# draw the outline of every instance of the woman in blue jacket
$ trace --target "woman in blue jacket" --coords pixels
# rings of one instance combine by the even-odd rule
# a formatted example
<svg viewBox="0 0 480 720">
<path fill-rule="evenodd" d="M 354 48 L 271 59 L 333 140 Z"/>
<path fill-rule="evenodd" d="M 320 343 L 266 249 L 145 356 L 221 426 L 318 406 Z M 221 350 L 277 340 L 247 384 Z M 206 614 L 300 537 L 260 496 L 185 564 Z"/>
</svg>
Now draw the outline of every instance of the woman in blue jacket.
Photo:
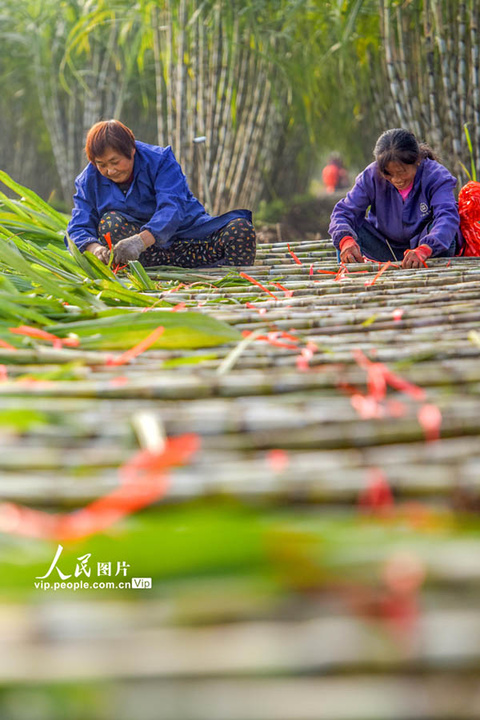
<svg viewBox="0 0 480 720">
<path fill-rule="evenodd" d="M 185 177 L 169 146 L 164 148 L 136 141 L 132 131 L 116 119 L 96 123 L 88 132 L 85 150 L 89 164 L 75 180 L 74 208 L 67 230 L 68 235 L 82 253 L 87 249 L 107 264 L 110 256 L 104 234 L 109 233 L 114 249 L 114 262 L 124 264 L 131 260 L 139 260 L 144 266 L 175 265 L 188 268 L 224 265 L 252 265 L 255 259 L 256 241 L 251 212 L 247 210 L 234 210 L 219 216 L 210 216 L 190 191 Z"/>
<path fill-rule="evenodd" d="M 332 213 L 329 231 L 342 262 L 363 262 L 365 258 L 380 261 L 401 260 L 403 268 L 421 267 L 429 257 L 453 256 L 463 243 L 459 229 L 459 217 L 454 191 L 457 181 L 444 166 L 439 163 L 428 145 L 418 143 L 413 133 L 403 129 L 390 129 L 383 133 L 377 141 L 374 152 L 375 161 L 366 168 L 356 179 L 354 186 L 343 200 L 336 205 Z"/>
</svg>

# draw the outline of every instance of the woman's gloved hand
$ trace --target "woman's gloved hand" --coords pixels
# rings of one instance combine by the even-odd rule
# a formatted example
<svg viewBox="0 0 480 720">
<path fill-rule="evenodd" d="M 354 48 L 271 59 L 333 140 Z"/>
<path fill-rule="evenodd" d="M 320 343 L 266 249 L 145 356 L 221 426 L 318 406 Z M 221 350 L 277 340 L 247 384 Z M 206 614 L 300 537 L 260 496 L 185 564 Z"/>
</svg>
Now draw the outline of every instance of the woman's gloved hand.
<svg viewBox="0 0 480 720">
<path fill-rule="evenodd" d="M 92 243 L 86 247 L 86 251 L 89 251 L 105 264 L 108 265 L 109 260 L 110 256 L 110 252 L 108 248 L 103 245 L 99 243 Z"/>
<path fill-rule="evenodd" d="M 139 234 L 136 234 L 121 240 L 114 245 L 114 262 L 117 264 L 125 264 L 129 261 L 137 260 L 140 255 L 146 248 L 142 238 Z"/>
<path fill-rule="evenodd" d="M 356 262 L 360 263 L 364 261 L 360 247 L 353 237 L 349 236 L 345 236 L 340 242 L 339 246 L 340 248 L 340 259 L 342 263 L 351 263 Z"/>
<path fill-rule="evenodd" d="M 417 248 L 405 251 L 401 267 L 404 269 L 417 268 L 425 266 L 425 262 L 432 254 L 432 248 L 425 244 L 421 244 Z"/>
</svg>

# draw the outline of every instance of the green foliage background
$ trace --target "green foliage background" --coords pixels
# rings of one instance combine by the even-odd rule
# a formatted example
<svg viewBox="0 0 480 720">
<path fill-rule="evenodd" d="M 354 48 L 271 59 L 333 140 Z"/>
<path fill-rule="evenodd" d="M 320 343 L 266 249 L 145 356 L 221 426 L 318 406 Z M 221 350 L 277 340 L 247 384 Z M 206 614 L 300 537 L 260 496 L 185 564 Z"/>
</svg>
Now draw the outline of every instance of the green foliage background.
<svg viewBox="0 0 480 720">
<path fill-rule="evenodd" d="M 331 150 L 341 151 L 348 166 L 360 169 L 369 159 L 377 135 L 387 127 L 407 126 L 433 145 L 447 166 L 463 180 L 472 161 L 477 163 L 480 144 L 480 65 L 478 45 L 479 5 L 473 0 L 202 0 L 141 0 L 137 2 L 94 0 L 0 0 L 0 109 L 3 130 L 0 139 L 0 168 L 68 211 L 70 207 L 74 177 L 85 164 L 82 146 L 88 128 L 100 118 L 119 117 L 145 142 L 171 144 L 196 194 L 207 201 L 201 168 L 201 151 L 192 142 L 195 136 L 206 135 L 205 165 L 214 212 L 245 205 L 256 209 L 261 200 L 285 199 L 305 192 Z M 470 152 L 463 128 L 467 123 L 474 151 Z"/>
<path fill-rule="evenodd" d="M 281 0 L 253 0 L 193 3 L 186 0 L 141 0 L 134 4 L 127 2 L 30 0 L 19 3 L 12 0 L 0 0 L 1 38 L 0 110 L 4 128 L 0 142 L 0 167 L 47 198 L 54 192 L 54 199 L 67 210 L 71 202 L 73 179 L 85 164 L 82 148 L 86 131 L 97 119 L 118 116 L 144 141 L 172 144 L 195 187 L 196 159 L 190 156 L 192 134 L 207 133 L 207 152 L 225 144 L 224 155 L 218 152 L 211 162 L 210 173 L 222 162 L 235 167 L 236 155 L 251 142 L 251 153 L 262 167 L 249 198 L 256 205 L 261 197 L 281 197 L 304 191 L 322 158 L 333 148 L 344 152 L 347 162 L 363 163 L 375 138 L 368 81 L 369 54 L 379 52 L 378 14 L 372 4 L 351 0 Z M 260 118 L 261 93 L 252 103 L 252 112 L 243 111 L 259 81 L 270 88 L 264 112 Z M 202 75 L 201 41 L 208 46 L 208 75 Z M 218 109 L 223 103 L 224 115 L 208 120 L 208 102 Z M 236 147 L 229 148 L 221 133 L 239 137 Z M 242 72 L 248 75 L 242 98 L 238 96 Z M 228 77 L 217 77 L 221 65 L 227 65 Z M 252 166 L 242 185 L 255 173 Z M 200 40 L 198 26 L 207 32 Z M 252 66 L 241 62 L 248 56 Z"/>
</svg>

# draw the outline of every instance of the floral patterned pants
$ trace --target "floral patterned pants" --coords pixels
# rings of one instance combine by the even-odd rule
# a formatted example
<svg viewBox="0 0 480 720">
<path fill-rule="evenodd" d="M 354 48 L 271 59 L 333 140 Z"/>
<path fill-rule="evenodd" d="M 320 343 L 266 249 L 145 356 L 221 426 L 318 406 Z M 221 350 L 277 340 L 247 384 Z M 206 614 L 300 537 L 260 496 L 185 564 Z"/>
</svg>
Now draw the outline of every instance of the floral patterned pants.
<svg viewBox="0 0 480 720">
<path fill-rule="evenodd" d="M 203 239 L 193 239 L 175 238 L 168 248 L 159 247 L 156 243 L 148 248 L 140 255 L 139 260 L 144 267 L 171 265 L 188 268 L 227 266 L 245 266 L 254 264 L 256 252 L 256 236 L 254 227 L 249 221 L 243 218 L 235 218 L 222 228 Z M 104 213 L 98 226 L 99 242 L 107 244 L 104 238 L 105 233 L 110 232 L 112 244 L 139 232 L 141 226 L 126 220 L 122 215 L 115 211 Z"/>
</svg>

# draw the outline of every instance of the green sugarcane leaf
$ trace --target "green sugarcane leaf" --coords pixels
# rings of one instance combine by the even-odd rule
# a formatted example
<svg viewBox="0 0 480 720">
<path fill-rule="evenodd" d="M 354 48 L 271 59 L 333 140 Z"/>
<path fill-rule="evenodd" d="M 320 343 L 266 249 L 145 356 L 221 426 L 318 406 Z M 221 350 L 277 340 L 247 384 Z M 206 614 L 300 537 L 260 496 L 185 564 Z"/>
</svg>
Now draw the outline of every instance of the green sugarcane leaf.
<svg viewBox="0 0 480 720">
<path fill-rule="evenodd" d="M 139 261 L 133 261 L 129 263 L 130 275 L 134 276 L 134 278 L 138 281 L 140 289 L 147 290 L 157 290 L 157 286 L 151 279 Z"/>
<path fill-rule="evenodd" d="M 25 258 L 33 264 L 39 265 L 53 274 L 58 276 L 65 280 L 74 284 L 79 281 L 83 281 L 84 277 L 78 273 L 78 268 L 75 274 L 60 267 L 56 259 L 52 259 L 51 254 L 46 252 L 44 248 L 35 245 L 26 241 L 17 239 L 16 244 L 22 251 Z"/>
<path fill-rule="evenodd" d="M 27 210 L 30 221 L 36 226 L 48 229 L 60 240 L 62 240 L 65 233 L 65 226 L 63 223 L 61 228 L 58 227 L 58 223 L 50 217 L 44 213 L 25 206 L 25 204 L 20 201 L 13 201 L 16 205 L 21 207 L 23 210 Z"/>
<path fill-rule="evenodd" d="M 56 240 L 58 237 L 53 231 L 22 221 L 17 216 L 17 220 L 9 222 L 0 218 L 0 223 L 8 238 L 12 235 L 17 236 L 23 236 L 27 239 L 32 239 L 37 242 L 40 241 L 44 242 L 54 240 Z"/>
<path fill-rule="evenodd" d="M 95 267 L 89 260 L 86 253 L 81 253 L 75 244 L 67 234 L 67 237 L 68 248 L 73 258 L 80 268 L 83 270 L 87 277 L 94 279 L 99 279 L 101 276 Z"/>
<path fill-rule="evenodd" d="M 39 285 L 42 289 L 56 298 L 61 298 L 73 305 L 80 304 L 84 306 L 88 306 L 89 302 L 77 288 L 72 285 L 72 292 L 66 289 L 61 282 L 56 282 L 43 272 L 38 272 L 44 268 L 35 269 L 32 265 L 29 264 L 20 251 L 14 244 L 7 241 L 0 240 L 0 261 L 4 262 L 10 267 Z"/>
<path fill-rule="evenodd" d="M 18 303 L 12 302 L 2 294 L 0 294 L 0 317 L 3 319 L 9 317 L 16 321 L 25 321 L 34 322 L 43 325 L 53 324 L 51 323 L 54 322 L 44 315 L 30 308 L 25 307 Z"/>
<path fill-rule="evenodd" d="M 208 347 L 241 339 L 241 333 L 232 327 L 209 316 L 193 312 L 185 312 L 179 313 L 166 310 L 153 310 L 149 312 L 129 312 L 125 308 L 121 314 L 98 317 L 94 320 L 75 321 L 51 326 L 50 331 L 62 338 L 72 332 L 81 337 L 82 348 L 101 349 L 127 349 L 138 343 L 159 326 L 163 326 L 166 330 L 151 347 L 170 349 Z"/>
<path fill-rule="evenodd" d="M 472 177 L 470 173 L 464 164 L 460 161 L 459 162 L 459 163 L 465 173 L 468 178 L 469 181 L 472 181 Z"/>
<path fill-rule="evenodd" d="M 29 214 L 19 201 L 16 201 L 9 198 L 4 193 L 0 191 L 0 204 L 12 210 L 12 217 L 23 217 L 26 221 L 30 220 L 30 216 Z"/>
<path fill-rule="evenodd" d="M 65 228 L 68 222 L 68 216 L 57 211 L 35 193 L 35 192 L 13 180 L 6 172 L 0 170 L 0 181 L 2 182 L 8 187 L 29 202 L 33 208 L 44 212 L 52 218 L 55 218 L 58 222 L 58 229 L 62 229 Z"/>
<path fill-rule="evenodd" d="M 48 244 L 44 249 L 49 252 L 51 261 L 62 266 L 62 267 L 73 275 L 81 276 L 83 279 L 83 274 L 80 273 L 80 268 L 66 248 L 64 247 Z"/>
<path fill-rule="evenodd" d="M 464 123 L 464 130 L 471 161 L 471 174 L 467 172 L 467 174 L 470 180 L 476 181 L 477 178 L 476 173 L 476 167 L 475 167 L 473 147 L 467 123 Z"/>
<path fill-rule="evenodd" d="M 44 413 L 31 409 L 0 409 L 0 427 L 5 427 L 11 430 L 22 433 L 27 432 L 43 425 L 48 425 L 48 418 Z"/>
<path fill-rule="evenodd" d="M 104 279 L 116 286 L 121 285 L 124 289 L 126 287 L 122 280 L 111 270 L 111 267 L 106 265 L 93 254 L 88 251 L 85 251 L 84 255 L 97 274 L 97 279 L 100 280 Z"/>
<path fill-rule="evenodd" d="M 160 301 L 157 297 L 153 297 L 139 293 L 132 290 L 118 288 L 118 286 L 114 286 L 107 281 L 101 281 L 100 286 L 103 288 L 100 296 L 103 301 L 110 301 L 121 302 L 125 305 L 130 306 L 150 307 L 154 305 L 162 307 L 172 307 L 172 305 L 164 301 Z"/>
<path fill-rule="evenodd" d="M 211 353 L 210 354 L 192 355 L 187 357 L 179 358 L 174 358 L 167 360 L 163 362 L 162 367 L 164 369 L 180 367 L 190 365 L 194 365 L 213 360 L 217 359 L 217 354 Z"/>
<path fill-rule="evenodd" d="M 5 291 L 9 295 L 18 295 L 20 294 L 17 288 L 9 277 L 0 274 L 0 290 Z"/>
<path fill-rule="evenodd" d="M 24 229 L 30 230 L 34 234 L 45 231 L 59 240 L 64 236 L 49 218 L 42 213 L 38 213 L 28 208 L 19 201 L 13 200 L 9 200 L 10 206 L 13 212 L 9 213 L 4 211 L 4 207 L 8 204 L 0 199 L 0 223 L 4 225 L 15 229 L 18 223 Z"/>
</svg>

